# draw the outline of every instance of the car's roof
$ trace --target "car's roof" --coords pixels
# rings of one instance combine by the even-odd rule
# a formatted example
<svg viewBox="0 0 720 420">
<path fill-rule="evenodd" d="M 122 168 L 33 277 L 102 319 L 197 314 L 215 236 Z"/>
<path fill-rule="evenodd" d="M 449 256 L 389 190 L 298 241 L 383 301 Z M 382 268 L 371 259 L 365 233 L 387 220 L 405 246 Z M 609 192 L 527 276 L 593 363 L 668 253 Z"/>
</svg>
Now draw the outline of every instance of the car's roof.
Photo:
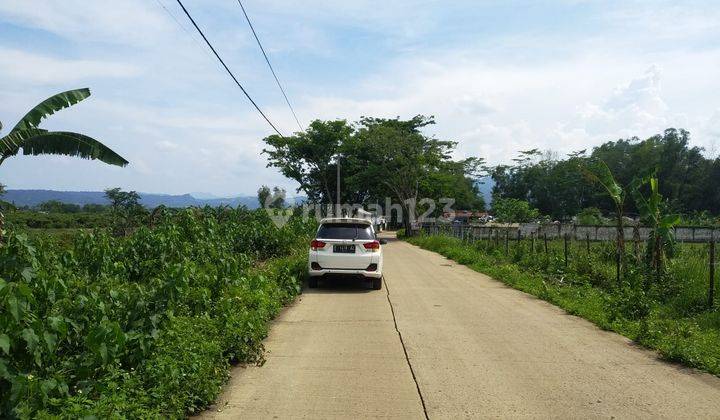
<svg viewBox="0 0 720 420">
<path fill-rule="evenodd" d="M 339 218 L 325 218 L 320 221 L 320 224 L 340 224 L 345 223 L 364 224 L 371 225 L 371 221 L 366 219 L 358 218 L 352 218 L 343 217 Z"/>
</svg>

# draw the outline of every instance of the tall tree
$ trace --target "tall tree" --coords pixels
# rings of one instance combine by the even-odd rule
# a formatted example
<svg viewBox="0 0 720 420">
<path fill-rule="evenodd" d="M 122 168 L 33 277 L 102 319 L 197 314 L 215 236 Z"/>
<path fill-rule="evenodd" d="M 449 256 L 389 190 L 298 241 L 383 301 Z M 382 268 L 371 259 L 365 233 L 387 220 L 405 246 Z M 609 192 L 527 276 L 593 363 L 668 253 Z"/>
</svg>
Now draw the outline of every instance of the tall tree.
<svg viewBox="0 0 720 420">
<path fill-rule="evenodd" d="M 143 217 L 147 215 L 147 211 L 140 203 L 141 196 L 135 191 L 124 191 L 119 188 L 114 188 L 105 190 L 105 198 L 110 201 L 111 211 L 114 224 L 113 232 L 118 236 L 126 236 L 141 223 Z"/>
<path fill-rule="evenodd" d="M 261 208 L 283 209 L 286 205 L 285 199 L 286 197 L 286 190 L 276 186 L 271 189 L 267 185 L 262 185 L 257 193 L 258 201 Z"/>
<path fill-rule="evenodd" d="M 296 181 L 300 185 L 297 191 L 303 191 L 310 201 L 320 203 L 333 203 L 336 199 L 335 177 L 336 169 L 335 159 L 341 146 L 353 134 L 353 129 L 345 120 L 327 121 L 314 120 L 310 125 L 307 130 L 288 137 L 273 135 L 265 138 L 264 141 L 269 147 L 262 151 L 268 155 L 268 167 L 276 167 L 287 177 Z"/>
<path fill-rule="evenodd" d="M 365 117 L 359 122 L 360 128 L 343 150 L 343 154 L 357 171 L 350 178 L 349 183 L 357 185 L 375 183 L 382 185 L 403 209 L 403 223 L 408 230 L 411 221 L 417 218 L 417 204 L 421 182 L 427 179 L 432 171 L 437 170 L 446 162 L 450 160 L 450 152 L 456 147 L 456 142 L 439 140 L 425 136 L 421 131 L 423 127 L 435 123 L 433 118 L 419 115 L 409 120 L 373 118 Z"/>
<path fill-rule="evenodd" d="M 268 202 L 271 195 L 271 190 L 267 185 L 263 185 L 258 189 L 257 193 L 257 197 L 260 208 L 264 208 Z"/>
<path fill-rule="evenodd" d="M 90 89 L 84 88 L 59 93 L 43 101 L 28 112 L 13 128 L 9 133 L 0 139 L 0 165 L 8 158 L 17 154 L 22 149 L 23 155 L 33 155 L 50 154 L 72 156 L 88 159 L 97 159 L 109 164 L 124 166 L 129 162 L 100 142 L 88 136 L 79 133 L 60 131 L 49 131 L 38 127 L 41 121 L 56 112 L 73 105 L 90 96 Z"/>
</svg>

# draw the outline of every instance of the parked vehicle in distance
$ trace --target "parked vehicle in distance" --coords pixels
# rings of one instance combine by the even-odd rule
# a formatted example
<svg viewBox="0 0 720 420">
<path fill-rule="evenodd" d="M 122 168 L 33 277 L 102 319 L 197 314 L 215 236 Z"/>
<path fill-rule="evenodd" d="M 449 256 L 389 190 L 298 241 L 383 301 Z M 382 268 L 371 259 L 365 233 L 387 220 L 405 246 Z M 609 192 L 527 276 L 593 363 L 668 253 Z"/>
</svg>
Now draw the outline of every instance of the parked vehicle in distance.
<svg viewBox="0 0 720 420">
<path fill-rule="evenodd" d="M 309 287 L 313 288 L 318 286 L 318 280 L 324 276 L 358 276 L 371 280 L 374 289 L 379 291 L 382 287 L 382 268 L 383 258 L 381 245 L 387 242 L 383 239 L 378 239 L 372 222 L 366 219 L 358 218 L 326 218 L 321 221 L 315 238 L 310 245 L 308 265 Z"/>
</svg>

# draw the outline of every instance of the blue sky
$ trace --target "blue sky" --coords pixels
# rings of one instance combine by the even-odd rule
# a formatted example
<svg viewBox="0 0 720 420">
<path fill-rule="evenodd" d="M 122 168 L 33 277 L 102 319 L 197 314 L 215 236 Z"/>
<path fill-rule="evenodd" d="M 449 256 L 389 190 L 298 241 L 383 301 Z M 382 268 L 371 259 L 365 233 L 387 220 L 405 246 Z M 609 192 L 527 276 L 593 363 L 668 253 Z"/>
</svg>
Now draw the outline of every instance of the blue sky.
<svg viewBox="0 0 720 420">
<path fill-rule="evenodd" d="M 720 137 L 720 12 L 717 1 L 655 2 L 613 1 L 417 1 L 245 0 L 245 5 L 303 124 L 315 118 L 357 120 L 362 115 L 411 117 L 416 114 L 436 115 L 437 123 L 427 133 L 460 142 L 456 157 L 480 156 L 492 164 L 507 162 L 520 150 L 537 147 L 563 153 L 592 147 L 609 140 L 633 136 L 646 137 L 672 126 L 690 129 L 694 145 L 705 147 L 707 155 L 716 156 Z M 45 127 L 83 132 L 104 142 L 132 162 L 126 169 L 64 157 L 11 157 L 0 169 L 0 181 L 12 188 L 40 188 L 70 190 L 99 190 L 115 186 L 147 192 L 167 193 L 206 192 L 221 196 L 253 194 L 262 183 L 294 189 L 294 185 L 264 163 L 262 138 L 272 133 L 206 49 L 174 0 L 33 0 L 5 0 L 0 3 L 0 121 L 10 127 L 29 108 L 53 93 L 77 87 L 91 87 L 93 97 L 46 120 Z M 184 0 L 187 7 L 256 101 L 285 134 L 298 129 L 260 54 L 235 0 Z M 181 21 L 181 27 L 160 5 Z"/>
</svg>

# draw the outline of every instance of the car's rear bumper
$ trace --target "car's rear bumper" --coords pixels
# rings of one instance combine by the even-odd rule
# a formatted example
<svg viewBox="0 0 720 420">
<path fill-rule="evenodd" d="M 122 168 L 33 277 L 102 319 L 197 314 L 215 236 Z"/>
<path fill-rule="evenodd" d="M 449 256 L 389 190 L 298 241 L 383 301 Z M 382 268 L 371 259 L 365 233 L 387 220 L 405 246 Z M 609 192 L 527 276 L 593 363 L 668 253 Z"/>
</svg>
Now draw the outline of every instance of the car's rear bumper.
<svg viewBox="0 0 720 420">
<path fill-rule="evenodd" d="M 330 276 L 360 276 L 368 278 L 378 278 L 382 277 L 382 272 L 378 270 L 374 271 L 370 271 L 354 269 L 325 269 L 315 270 L 309 267 L 308 274 L 313 277 Z"/>
</svg>

